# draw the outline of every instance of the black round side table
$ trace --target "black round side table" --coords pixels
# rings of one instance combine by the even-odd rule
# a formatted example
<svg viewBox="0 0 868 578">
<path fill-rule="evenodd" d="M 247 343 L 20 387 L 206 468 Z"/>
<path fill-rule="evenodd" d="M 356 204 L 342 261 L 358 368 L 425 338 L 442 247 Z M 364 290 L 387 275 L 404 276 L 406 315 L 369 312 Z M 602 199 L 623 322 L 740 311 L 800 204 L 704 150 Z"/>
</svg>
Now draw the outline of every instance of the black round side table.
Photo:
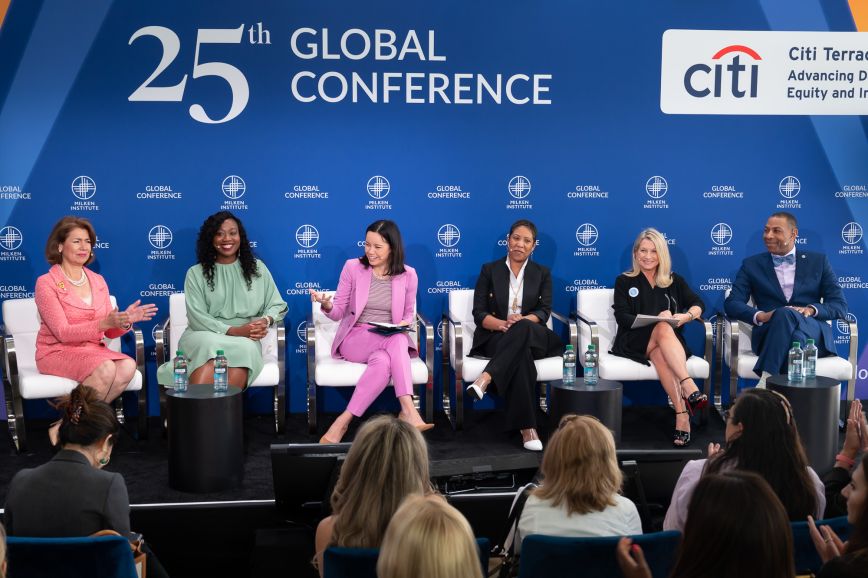
<svg viewBox="0 0 868 578">
<path fill-rule="evenodd" d="M 621 382 L 603 379 L 599 379 L 596 385 L 586 385 L 583 378 L 577 377 L 574 384 L 564 384 L 562 380 L 549 382 L 551 386 L 551 397 L 549 414 L 552 431 L 556 428 L 562 416 L 571 413 L 583 415 L 591 415 L 597 418 L 612 431 L 616 444 L 620 442 L 621 435 L 623 387 Z"/>
<path fill-rule="evenodd" d="M 831 469 L 834 464 L 834 458 L 837 452 L 841 388 L 839 381 L 826 377 L 818 376 L 814 378 L 796 382 L 789 382 L 785 374 L 768 377 L 766 387 L 781 394 L 788 399 L 792 407 L 800 437 L 810 464 L 815 471 L 821 474 Z"/>
<path fill-rule="evenodd" d="M 236 487 L 241 483 L 243 472 L 243 397 L 241 388 L 231 386 L 225 393 L 215 393 L 211 384 L 191 384 L 186 392 L 179 393 L 170 388 L 167 392 L 168 445 L 169 453 L 169 485 L 176 490 L 198 493 L 222 491 Z"/>
</svg>

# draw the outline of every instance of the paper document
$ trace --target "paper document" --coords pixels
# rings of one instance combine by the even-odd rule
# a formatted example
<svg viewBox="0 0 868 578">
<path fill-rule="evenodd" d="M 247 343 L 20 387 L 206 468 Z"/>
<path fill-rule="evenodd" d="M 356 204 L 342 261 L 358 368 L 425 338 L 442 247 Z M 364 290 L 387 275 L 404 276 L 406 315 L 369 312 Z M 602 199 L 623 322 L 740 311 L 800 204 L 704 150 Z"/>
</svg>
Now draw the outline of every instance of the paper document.
<svg viewBox="0 0 868 578">
<path fill-rule="evenodd" d="M 678 323 L 677 319 L 670 317 L 663 317 L 639 314 L 636 317 L 630 329 L 635 329 L 655 324 L 659 322 L 664 322 L 668 323 L 674 327 L 677 327 Z"/>
</svg>

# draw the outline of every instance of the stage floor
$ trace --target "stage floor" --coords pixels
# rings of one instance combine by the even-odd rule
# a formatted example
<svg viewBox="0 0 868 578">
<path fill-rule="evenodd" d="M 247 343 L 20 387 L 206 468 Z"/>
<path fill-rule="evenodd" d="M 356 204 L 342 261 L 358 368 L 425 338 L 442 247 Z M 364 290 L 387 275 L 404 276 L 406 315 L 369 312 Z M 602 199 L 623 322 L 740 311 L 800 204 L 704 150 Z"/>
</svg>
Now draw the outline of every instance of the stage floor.
<svg viewBox="0 0 868 578">
<path fill-rule="evenodd" d="M 274 498 L 270 453 L 270 443 L 315 443 L 320 437 L 308 435 L 305 415 L 293 414 L 288 416 L 286 435 L 278 437 L 273 434 L 273 423 L 270 416 L 251 416 L 245 419 L 245 466 L 243 483 L 239 488 L 218 493 L 194 494 L 171 489 L 168 484 L 168 448 L 156 418 L 152 419 L 150 439 L 142 441 L 135 440 L 128 433 L 121 436 L 107 469 L 124 475 L 132 504 L 154 504 L 270 500 Z M 465 430 L 455 432 L 441 412 L 435 419 L 436 427 L 425 434 L 432 462 L 447 460 L 469 461 L 513 456 L 527 459 L 529 455 L 541 456 L 522 449 L 518 433 L 508 434 L 502 431 L 501 413 L 494 411 L 469 412 Z M 670 449 L 674 422 L 672 411 L 668 407 L 625 407 L 623 413 L 622 439 L 618 449 Z M 4 503 L 6 490 L 13 475 L 20 469 L 36 467 L 52 457 L 47 438 L 48 421 L 28 422 L 30 451 L 19 455 L 14 452 L 4 424 L 0 436 L 4 458 L 0 467 L 0 504 Z M 724 424 L 712 411 L 706 426 L 693 426 L 694 440 L 690 447 L 704 450 L 710 441 L 723 442 Z M 320 432 L 324 432 L 334 416 L 323 416 Z M 359 423 L 355 423 L 345 441 L 350 441 Z M 541 428 L 543 438 L 547 438 L 547 431 Z"/>
</svg>

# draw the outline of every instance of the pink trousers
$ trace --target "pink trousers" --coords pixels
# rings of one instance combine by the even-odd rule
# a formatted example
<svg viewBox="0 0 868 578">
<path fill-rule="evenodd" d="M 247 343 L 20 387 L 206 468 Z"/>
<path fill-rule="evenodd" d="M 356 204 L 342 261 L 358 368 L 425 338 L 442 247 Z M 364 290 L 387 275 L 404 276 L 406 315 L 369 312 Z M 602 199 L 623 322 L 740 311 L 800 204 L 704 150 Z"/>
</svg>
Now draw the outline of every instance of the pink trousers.
<svg viewBox="0 0 868 578">
<path fill-rule="evenodd" d="M 412 382 L 408 339 L 405 333 L 385 336 L 369 331 L 366 325 L 353 327 L 339 346 L 339 353 L 348 361 L 368 364 L 357 384 L 347 408 L 355 417 L 360 417 L 386 387 L 391 379 L 394 383 L 396 397 L 412 394 Z"/>
</svg>

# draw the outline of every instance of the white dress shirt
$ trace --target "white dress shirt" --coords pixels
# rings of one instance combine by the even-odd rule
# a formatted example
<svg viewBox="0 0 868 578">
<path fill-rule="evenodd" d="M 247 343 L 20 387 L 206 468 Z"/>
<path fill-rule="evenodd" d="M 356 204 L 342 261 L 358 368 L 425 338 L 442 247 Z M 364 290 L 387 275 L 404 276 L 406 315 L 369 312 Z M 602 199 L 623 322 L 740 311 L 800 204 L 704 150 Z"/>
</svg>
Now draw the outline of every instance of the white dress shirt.
<svg viewBox="0 0 868 578">
<path fill-rule="evenodd" d="M 507 305 L 507 314 L 521 313 L 523 289 L 523 282 L 525 270 L 528 260 L 525 260 L 518 274 L 513 274 L 510 264 L 508 256 L 505 262 L 510 274 L 509 298 Z M 512 308 L 515 302 L 517 309 Z"/>
</svg>

